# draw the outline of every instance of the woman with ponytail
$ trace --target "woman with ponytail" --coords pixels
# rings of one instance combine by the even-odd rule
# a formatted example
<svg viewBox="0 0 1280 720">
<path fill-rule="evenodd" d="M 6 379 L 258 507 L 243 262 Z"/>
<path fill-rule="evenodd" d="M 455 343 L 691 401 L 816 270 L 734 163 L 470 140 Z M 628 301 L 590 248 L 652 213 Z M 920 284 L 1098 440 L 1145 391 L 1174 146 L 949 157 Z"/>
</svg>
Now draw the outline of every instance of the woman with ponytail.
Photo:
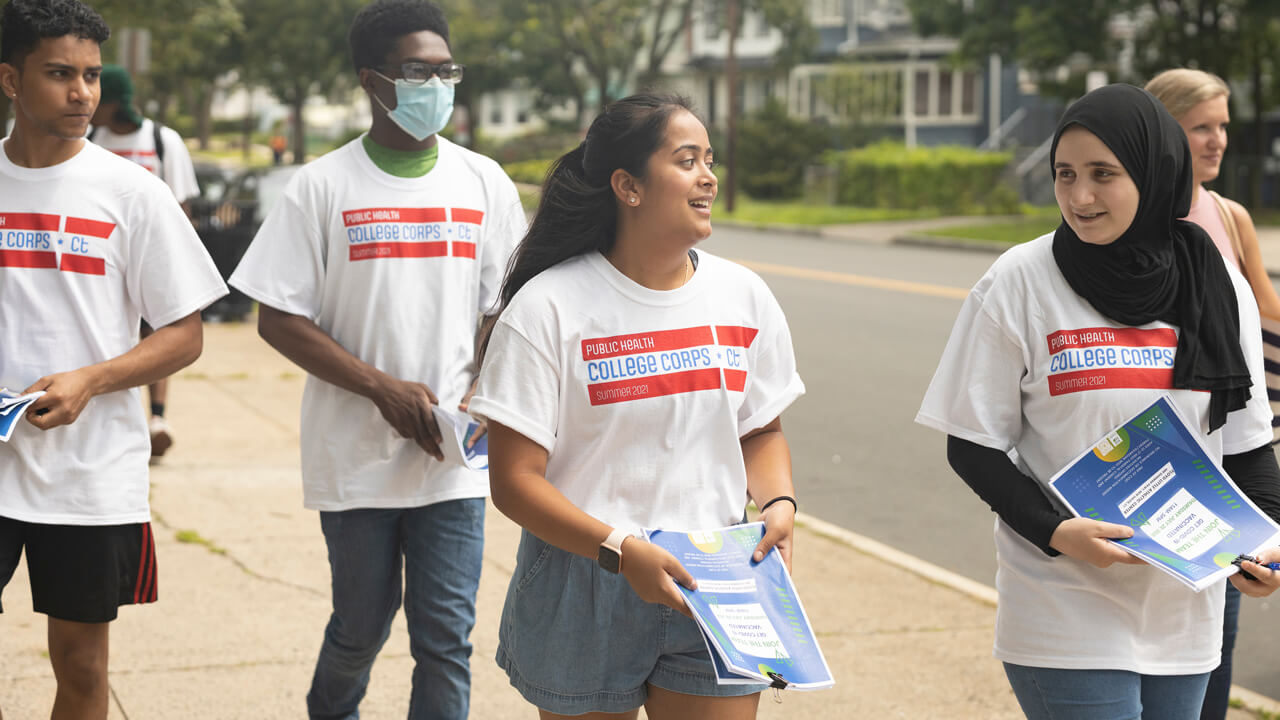
<svg viewBox="0 0 1280 720">
<path fill-rule="evenodd" d="M 672 555 L 639 537 L 642 527 L 692 531 L 740 523 L 748 497 L 764 508 L 765 535 L 755 553 L 760 559 L 775 546 L 789 566 L 795 509 L 788 447 L 779 414 L 803 392 L 784 315 L 763 281 L 740 266 L 693 248 L 711 233 L 711 206 L 718 190 L 707 132 L 681 97 L 639 94 L 611 104 L 594 120 L 582 145 L 555 162 L 545 182 L 540 207 L 511 265 L 502 293 L 504 308 L 493 332 L 471 411 L 489 421 L 491 490 L 496 507 L 525 528 L 501 621 L 497 659 L 516 688 L 546 717 L 635 718 L 643 705 L 649 718 L 754 718 L 761 685 L 719 685 L 704 644 L 676 583 L 692 588 L 694 580 Z"/>
</svg>

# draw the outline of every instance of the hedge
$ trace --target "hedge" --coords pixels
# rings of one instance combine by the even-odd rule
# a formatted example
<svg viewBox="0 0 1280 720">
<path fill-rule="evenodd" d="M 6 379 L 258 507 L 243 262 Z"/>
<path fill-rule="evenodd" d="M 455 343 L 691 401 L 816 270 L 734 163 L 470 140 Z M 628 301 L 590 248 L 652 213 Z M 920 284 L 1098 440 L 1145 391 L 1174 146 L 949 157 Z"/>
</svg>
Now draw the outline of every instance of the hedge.
<svg viewBox="0 0 1280 720">
<path fill-rule="evenodd" d="M 838 171 L 838 203 L 858 206 L 912 210 L 933 208 L 945 213 L 1013 213 L 1018 209 L 1018 193 L 1002 181 L 1002 175 L 1011 160 L 1011 153 L 983 152 L 960 146 L 919 147 L 909 150 L 900 142 L 881 141 L 860 149 L 831 154 Z"/>
<path fill-rule="evenodd" d="M 736 177 L 739 187 L 755 199 L 791 199 L 801 197 L 804 189 L 804 167 L 815 162 L 829 144 L 828 132 L 822 127 L 790 117 L 785 107 L 776 101 L 770 101 L 760 110 L 746 118 L 739 129 L 737 152 L 739 167 Z"/>
<path fill-rule="evenodd" d="M 532 159 L 523 161 L 506 163 L 502 166 L 510 178 L 515 182 L 536 185 L 541 185 L 550 166 L 554 159 Z"/>
</svg>

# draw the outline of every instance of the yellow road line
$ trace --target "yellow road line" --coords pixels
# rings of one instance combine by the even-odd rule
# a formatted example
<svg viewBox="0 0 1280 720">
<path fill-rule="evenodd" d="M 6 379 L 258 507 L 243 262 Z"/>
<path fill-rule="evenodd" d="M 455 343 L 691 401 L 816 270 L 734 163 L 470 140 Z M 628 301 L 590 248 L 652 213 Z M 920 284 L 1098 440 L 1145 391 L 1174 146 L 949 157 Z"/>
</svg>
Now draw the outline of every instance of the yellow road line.
<svg viewBox="0 0 1280 720">
<path fill-rule="evenodd" d="M 917 294 L 956 299 L 964 299 L 970 291 L 966 288 L 961 288 L 835 272 L 735 259 L 734 261 L 760 273 L 780 275 L 789 277 L 880 289 L 892 290 Z"/>
</svg>

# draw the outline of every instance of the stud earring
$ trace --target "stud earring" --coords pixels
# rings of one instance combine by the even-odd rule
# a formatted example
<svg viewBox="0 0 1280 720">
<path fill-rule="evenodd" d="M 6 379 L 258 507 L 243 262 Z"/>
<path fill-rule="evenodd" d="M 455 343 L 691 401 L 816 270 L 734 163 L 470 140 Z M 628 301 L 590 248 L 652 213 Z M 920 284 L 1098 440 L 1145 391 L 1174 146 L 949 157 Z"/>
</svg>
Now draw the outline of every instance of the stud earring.
<svg viewBox="0 0 1280 720">
<path fill-rule="evenodd" d="M 630 197 L 629 201 L 631 204 L 635 204 L 638 202 L 638 198 L 634 196 Z"/>
</svg>

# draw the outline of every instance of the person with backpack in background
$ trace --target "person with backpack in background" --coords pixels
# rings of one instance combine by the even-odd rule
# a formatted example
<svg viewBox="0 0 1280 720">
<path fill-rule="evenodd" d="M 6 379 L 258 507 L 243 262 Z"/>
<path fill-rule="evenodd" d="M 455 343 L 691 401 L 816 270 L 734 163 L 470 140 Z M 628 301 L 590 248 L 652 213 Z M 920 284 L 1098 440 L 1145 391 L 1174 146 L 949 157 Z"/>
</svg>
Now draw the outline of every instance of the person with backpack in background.
<svg viewBox="0 0 1280 720">
<path fill-rule="evenodd" d="M 91 120 L 93 128 L 88 137 L 92 142 L 140 165 L 164 180 L 189 216 L 191 198 L 197 196 L 199 191 L 191 157 L 182 139 L 176 131 L 141 115 L 134 104 L 134 85 L 128 72 L 123 67 L 108 64 L 103 66 L 100 78 L 101 100 Z M 151 453 L 153 459 L 163 456 L 173 442 L 171 429 L 164 417 L 167 398 L 168 378 L 162 378 L 149 386 Z M 142 333 L 145 338 L 153 330 L 144 323 Z"/>
</svg>

